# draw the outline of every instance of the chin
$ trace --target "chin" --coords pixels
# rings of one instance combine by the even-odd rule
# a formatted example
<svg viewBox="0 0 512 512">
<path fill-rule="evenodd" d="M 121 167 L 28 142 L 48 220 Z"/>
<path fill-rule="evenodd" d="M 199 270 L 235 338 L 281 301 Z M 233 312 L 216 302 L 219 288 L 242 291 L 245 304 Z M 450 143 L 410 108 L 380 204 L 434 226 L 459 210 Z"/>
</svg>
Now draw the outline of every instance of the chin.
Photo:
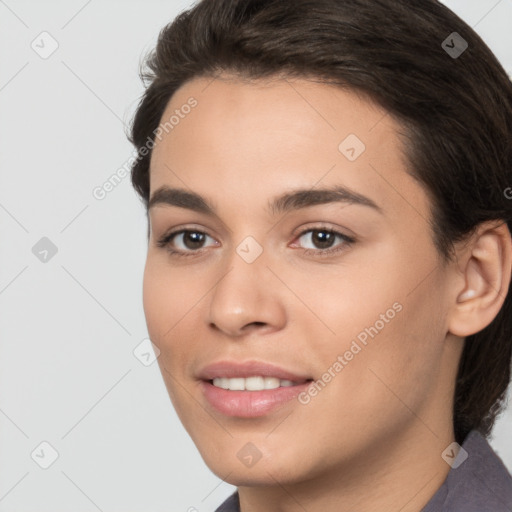
<svg viewBox="0 0 512 512">
<path fill-rule="evenodd" d="M 231 485 L 240 486 L 276 486 L 276 481 L 282 484 L 291 484 L 309 478 L 303 474 L 306 468 L 300 466 L 300 461 L 298 456 L 295 460 L 284 459 L 272 453 L 265 455 L 263 453 L 260 459 L 251 465 L 244 464 L 243 459 L 246 452 L 242 452 L 239 459 L 237 455 L 240 449 L 233 449 L 233 455 L 230 457 L 226 456 L 226 450 L 223 454 L 199 452 L 208 468 L 217 476 Z M 242 447 L 246 444 L 241 443 Z"/>
</svg>

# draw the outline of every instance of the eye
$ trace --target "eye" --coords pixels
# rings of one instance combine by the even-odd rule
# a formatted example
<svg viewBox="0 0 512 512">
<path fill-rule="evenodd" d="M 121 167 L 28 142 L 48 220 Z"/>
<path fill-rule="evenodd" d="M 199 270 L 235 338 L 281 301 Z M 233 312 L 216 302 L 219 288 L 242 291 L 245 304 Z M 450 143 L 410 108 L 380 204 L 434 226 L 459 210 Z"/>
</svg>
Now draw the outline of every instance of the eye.
<svg viewBox="0 0 512 512">
<path fill-rule="evenodd" d="M 164 248 L 173 255 L 178 256 L 192 256 L 198 254 L 204 247 L 204 243 L 208 237 L 216 243 L 214 239 L 204 232 L 198 230 L 186 229 L 182 229 L 182 230 L 169 233 L 163 236 L 157 243 L 158 247 Z"/>
<path fill-rule="evenodd" d="M 303 250 L 305 254 L 328 255 L 339 252 L 343 250 L 354 243 L 355 243 L 355 239 L 337 231 L 326 227 L 316 227 L 302 231 L 299 236 L 298 240 L 304 239 L 304 243 L 311 245 Z M 337 245 L 334 245 L 337 239 L 341 242 Z"/>
<path fill-rule="evenodd" d="M 301 246 L 309 244 L 311 246 L 303 248 L 303 253 L 324 256 L 328 256 L 346 249 L 356 241 L 354 238 L 327 227 L 315 227 L 302 231 L 297 238 L 299 240 L 303 239 Z M 205 242 L 210 238 L 213 242 L 212 246 L 219 245 L 216 241 L 206 233 L 202 231 L 193 229 L 183 229 L 166 234 L 157 241 L 157 246 L 165 249 L 173 256 L 182 257 L 193 256 L 201 254 L 206 247 Z M 339 243 L 335 245 L 337 239 Z"/>
</svg>

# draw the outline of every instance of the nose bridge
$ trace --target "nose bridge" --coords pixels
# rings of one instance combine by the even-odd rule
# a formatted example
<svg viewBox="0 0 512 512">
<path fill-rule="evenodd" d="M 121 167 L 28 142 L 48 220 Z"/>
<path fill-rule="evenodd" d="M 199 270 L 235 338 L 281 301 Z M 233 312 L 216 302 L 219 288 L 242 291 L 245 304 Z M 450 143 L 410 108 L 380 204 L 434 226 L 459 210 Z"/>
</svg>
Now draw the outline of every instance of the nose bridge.
<svg viewBox="0 0 512 512">
<path fill-rule="evenodd" d="M 211 296 L 208 323 L 230 335 L 235 336 L 242 334 L 244 327 L 254 323 L 270 325 L 277 327 L 284 321 L 284 312 L 278 296 L 279 292 L 269 281 L 274 278 L 267 266 L 268 258 L 262 246 L 252 237 L 246 237 L 234 249 L 226 261 L 225 271 L 215 286 Z"/>
</svg>

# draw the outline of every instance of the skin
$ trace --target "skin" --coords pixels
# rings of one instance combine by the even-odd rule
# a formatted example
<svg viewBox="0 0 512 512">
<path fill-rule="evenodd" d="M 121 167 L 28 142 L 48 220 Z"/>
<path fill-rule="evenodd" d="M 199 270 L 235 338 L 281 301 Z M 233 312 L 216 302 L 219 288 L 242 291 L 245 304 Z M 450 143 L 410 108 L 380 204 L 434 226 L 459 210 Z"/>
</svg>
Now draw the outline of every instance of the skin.
<svg viewBox="0 0 512 512">
<path fill-rule="evenodd" d="M 150 233 L 144 279 L 144 309 L 150 337 L 161 352 L 158 360 L 172 404 L 207 465 L 217 476 L 238 487 L 242 512 L 272 511 L 420 511 L 444 481 L 450 468 L 440 455 L 454 441 L 452 405 L 456 372 L 465 337 L 489 325 L 502 306 L 510 276 L 510 232 L 500 223 L 482 225 L 469 242 L 457 248 L 457 260 L 444 264 L 435 247 L 429 225 L 430 204 L 424 189 L 409 175 L 398 133 L 401 126 L 376 105 L 350 91 L 301 79 L 248 82 L 224 75 L 215 79 L 197 78 L 183 85 L 172 97 L 161 120 L 166 120 L 192 96 L 199 102 L 192 112 L 157 142 L 153 150 L 150 173 L 151 196 L 160 186 L 180 187 L 200 194 L 216 207 L 218 218 L 162 203 L 149 209 Z M 253 419 L 224 416 L 212 408 L 201 393 L 198 371 L 206 364 L 224 359 L 266 361 L 319 380 L 362 330 L 371 326 L 396 302 L 403 308 L 307 405 L 294 400 L 265 416 Z M 340 184 L 373 200 L 382 212 L 361 204 L 339 203 L 322 204 L 274 216 L 266 208 L 270 199 L 297 188 L 314 189 Z M 186 245 L 186 237 L 178 235 L 170 245 L 176 250 L 196 252 L 192 257 L 175 257 L 156 242 L 174 227 L 207 233 L 203 246 Z M 356 238 L 352 245 L 337 237 L 331 245 L 341 251 L 324 257 L 318 254 L 326 249 L 303 231 L 321 226 Z M 337 148 L 348 134 L 356 134 L 367 148 L 355 161 L 349 161 Z M 251 235 L 264 251 L 250 265 L 236 253 L 237 245 Z M 241 463 L 236 453 L 250 441 L 262 455 L 252 468 Z"/>
</svg>

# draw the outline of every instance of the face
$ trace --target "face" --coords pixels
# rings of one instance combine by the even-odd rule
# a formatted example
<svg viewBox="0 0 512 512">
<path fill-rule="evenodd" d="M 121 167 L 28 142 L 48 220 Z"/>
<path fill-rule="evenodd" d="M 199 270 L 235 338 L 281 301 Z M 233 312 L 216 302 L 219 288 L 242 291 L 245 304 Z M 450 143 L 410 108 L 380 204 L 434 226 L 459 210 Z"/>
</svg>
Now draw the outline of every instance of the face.
<svg viewBox="0 0 512 512">
<path fill-rule="evenodd" d="M 446 390 L 451 390 L 455 359 L 446 354 L 447 271 L 434 247 L 429 223 L 430 205 L 424 190 L 409 174 L 398 136 L 400 126 L 383 110 L 355 94 L 332 86 L 301 80 L 242 82 L 224 77 L 214 80 L 197 77 L 175 92 L 163 116 L 162 125 L 178 112 L 179 121 L 161 135 L 153 149 L 150 173 L 150 237 L 144 277 L 144 308 L 150 337 L 161 352 L 158 362 L 176 412 L 211 470 L 234 485 L 300 482 L 349 467 L 363 467 L 371 457 L 386 450 L 392 439 L 427 439 L 435 429 L 445 429 L 451 413 Z M 266 383 L 270 389 L 250 390 Z M 183 108 L 194 98 L 194 108 Z"/>
</svg>

